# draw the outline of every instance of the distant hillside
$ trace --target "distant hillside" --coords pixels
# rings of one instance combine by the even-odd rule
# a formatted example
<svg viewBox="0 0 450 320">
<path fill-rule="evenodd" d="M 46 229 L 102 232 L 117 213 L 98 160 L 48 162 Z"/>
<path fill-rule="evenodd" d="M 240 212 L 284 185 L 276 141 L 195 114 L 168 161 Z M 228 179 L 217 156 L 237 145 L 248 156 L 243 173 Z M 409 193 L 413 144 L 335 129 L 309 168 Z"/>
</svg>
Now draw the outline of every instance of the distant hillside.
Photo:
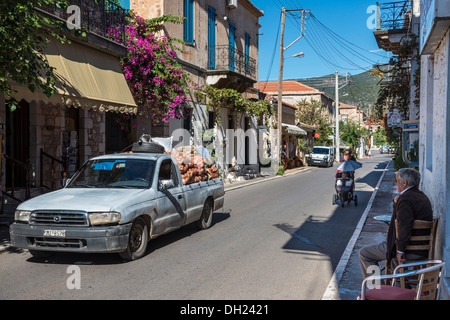
<svg viewBox="0 0 450 320">
<path fill-rule="evenodd" d="M 362 73 L 349 77 L 349 84 L 339 90 L 340 102 L 347 104 L 358 106 L 362 110 L 366 111 L 369 109 L 369 105 L 374 105 L 377 99 L 380 86 L 377 84 L 380 79 L 371 75 L 370 70 Z M 295 80 L 324 92 L 328 96 L 335 99 L 335 74 L 326 76 L 304 79 L 295 79 Z M 339 79 L 341 86 L 345 83 L 345 77 L 341 75 Z"/>
</svg>

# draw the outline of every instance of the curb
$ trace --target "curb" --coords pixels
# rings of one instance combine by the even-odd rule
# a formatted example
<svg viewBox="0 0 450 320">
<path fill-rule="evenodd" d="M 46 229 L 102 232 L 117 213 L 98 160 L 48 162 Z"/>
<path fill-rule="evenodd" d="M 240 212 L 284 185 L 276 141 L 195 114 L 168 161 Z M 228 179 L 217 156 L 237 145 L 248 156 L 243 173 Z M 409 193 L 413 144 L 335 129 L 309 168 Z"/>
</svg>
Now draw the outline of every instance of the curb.
<svg viewBox="0 0 450 320">
<path fill-rule="evenodd" d="M 307 167 L 305 166 L 300 169 L 295 171 L 296 172 L 287 173 L 283 175 L 278 175 L 270 176 L 266 178 L 262 178 L 256 181 L 251 182 L 247 183 L 242 183 L 238 185 L 234 186 L 230 185 L 225 185 L 225 192 L 234 190 L 238 189 L 257 184 L 272 180 L 281 178 L 297 174 L 299 173 L 308 171 L 312 169 L 311 167 Z"/>
</svg>

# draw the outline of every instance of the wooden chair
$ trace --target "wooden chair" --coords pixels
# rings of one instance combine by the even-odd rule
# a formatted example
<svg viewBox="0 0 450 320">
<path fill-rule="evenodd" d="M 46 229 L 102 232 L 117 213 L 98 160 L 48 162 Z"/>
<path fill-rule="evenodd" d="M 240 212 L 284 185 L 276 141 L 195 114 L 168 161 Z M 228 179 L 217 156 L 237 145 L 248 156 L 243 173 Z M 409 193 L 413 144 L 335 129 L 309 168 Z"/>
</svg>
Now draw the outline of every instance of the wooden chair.
<svg viewBox="0 0 450 320">
<path fill-rule="evenodd" d="M 445 262 L 438 260 L 432 260 L 399 265 L 394 271 L 394 274 L 389 275 L 373 276 L 367 277 L 363 282 L 360 296 L 359 297 L 360 300 L 433 300 L 437 299 L 440 279 Z M 419 281 L 417 287 L 413 289 L 404 288 L 395 286 L 396 280 L 413 276 L 418 277 Z M 420 268 L 415 270 L 402 273 L 398 273 L 398 270 L 410 268 Z M 391 280 L 391 285 L 381 285 L 382 281 L 386 281 Z M 375 286 L 368 288 L 368 283 L 375 283 Z"/>
<path fill-rule="evenodd" d="M 427 256 L 423 260 L 430 260 L 434 259 L 434 250 L 435 238 L 438 221 L 438 219 L 434 219 L 433 221 L 415 220 L 413 226 L 413 234 L 410 238 L 408 245 L 406 247 L 405 254 L 411 251 L 419 250 L 428 252 Z M 408 280 L 411 284 L 415 284 L 418 280 L 413 278 L 402 278 L 400 281 L 401 287 L 405 287 Z M 430 230 L 429 235 L 414 235 L 415 231 L 420 231 L 419 232 L 425 230 Z M 398 222 L 399 221 L 395 220 L 395 226 L 396 234 L 398 234 Z M 399 272 L 402 273 L 406 271 L 405 269 L 399 269 Z M 416 262 L 419 260 L 409 260 L 406 262 Z M 409 271 L 411 271 L 413 267 L 409 267 Z"/>
<path fill-rule="evenodd" d="M 427 260 L 433 259 L 434 255 L 434 245 L 436 232 L 438 221 L 438 219 L 434 219 L 433 221 L 415 220 L 413 226 L 413 234 L 414 234 L 414 231 L 423 230 L 431 230 L 429 235 L 413 235 L 410 238 L 409 243 L 406 248 L 406 252 L 411 251 L 417 250 L 424 251 L 428 251 Z M 399 221 L 395 220 L 395 226 L 396 234 L 398 234 L 398 222 Z M 418 241 L 421 244 L 417 244 Z"/>
<path fill-rule="evenodd" d="M 438 223 L 438 219 L 434 219 L 433 221 L 415 220 L 413 226 L 413 234 L 415 230 L 422 230 L 429 229 L 431 234 L 423 236 L 418 236 L 414 235 L 410 237 L 410 244 L 407 244 L 406 251 L 415 250 L 424 250 L 428 251 L 428 255 L 425 259 L 431 260 L 434 259 L 434 248 L 436 232 Z M 387 261 L 385 261 L 385 275 L 391 274 L 395 266 L 389 265 Z M 395 220 L 395 228 L 396 236 L 398 233 L 398 222 L 399 221 Z M 418 241 L 422 242 L 420 245 L 414 244 Z"/>
</svg>

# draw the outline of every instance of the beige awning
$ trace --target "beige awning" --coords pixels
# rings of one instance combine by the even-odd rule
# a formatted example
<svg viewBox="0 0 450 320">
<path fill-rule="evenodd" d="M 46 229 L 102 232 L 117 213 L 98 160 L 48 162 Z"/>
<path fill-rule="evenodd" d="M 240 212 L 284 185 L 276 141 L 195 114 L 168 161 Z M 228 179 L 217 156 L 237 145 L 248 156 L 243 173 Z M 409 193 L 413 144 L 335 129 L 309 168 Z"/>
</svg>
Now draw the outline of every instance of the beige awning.
<svg viewBox="0 0 450 320">
<path fill-rule="evenodd" d="M 306 136 L 307 134 L 307 132 L 306 131 L 302 129 L 297 126 L 283 123 L 282 126 L 287 132 L 287 133 L 299 136 Z"/>
<path fill-rule="evenodd" d="M 24 99 L 29 102 L 34 100 L 46 103 L 59 104 L 76 107 L 83 107 L 103 111 L 109 111 L 123 113 L 137 113 L 137 107 L 122 72 L 117 58 L 101 51 L 80 44 L 73 41 L 69 44 L 61 44 L 59 40 L 52 39 L 45 52 L 50 66 L 56 68 L 55 73 L 57 77 L 57 92 L 49 99 L 40 89 L 33 92 L 21 85 L 12 85 L 12 97 L 18 100 Z"/>
</svg>

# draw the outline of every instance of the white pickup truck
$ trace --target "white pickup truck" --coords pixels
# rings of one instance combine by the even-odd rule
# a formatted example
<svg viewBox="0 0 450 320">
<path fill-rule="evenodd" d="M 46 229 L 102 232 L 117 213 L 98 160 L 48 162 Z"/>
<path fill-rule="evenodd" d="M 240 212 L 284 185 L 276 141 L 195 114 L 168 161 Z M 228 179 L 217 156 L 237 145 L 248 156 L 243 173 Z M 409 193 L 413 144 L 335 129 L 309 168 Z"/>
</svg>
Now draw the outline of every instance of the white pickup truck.
<svg viewBox="0 0 450 320">
<path fill-rule="evenodd" d="M 222 180 L 218 178 L 187 185 L 183 185 L 179 169 L 172 155 L 147 153 L 125 153 L 99 156 L 88 160 L 68 182 L 63 189 L 51 192 L 29 200 L 19 205 L 15 213 L 15 220 L 10 229 L 11 240 L 13 246 L 27 249 L 35 256 L 46 254 L 50 251 L 79 252 L 118 252 L 126 260 L 140 259 L 145 253 L 149 240 L 193 222 L 201 229 L 210 228 L 212 221 L 212 212 L 223 207 L 224 201 L 224 186 Z"/>
</svg>

